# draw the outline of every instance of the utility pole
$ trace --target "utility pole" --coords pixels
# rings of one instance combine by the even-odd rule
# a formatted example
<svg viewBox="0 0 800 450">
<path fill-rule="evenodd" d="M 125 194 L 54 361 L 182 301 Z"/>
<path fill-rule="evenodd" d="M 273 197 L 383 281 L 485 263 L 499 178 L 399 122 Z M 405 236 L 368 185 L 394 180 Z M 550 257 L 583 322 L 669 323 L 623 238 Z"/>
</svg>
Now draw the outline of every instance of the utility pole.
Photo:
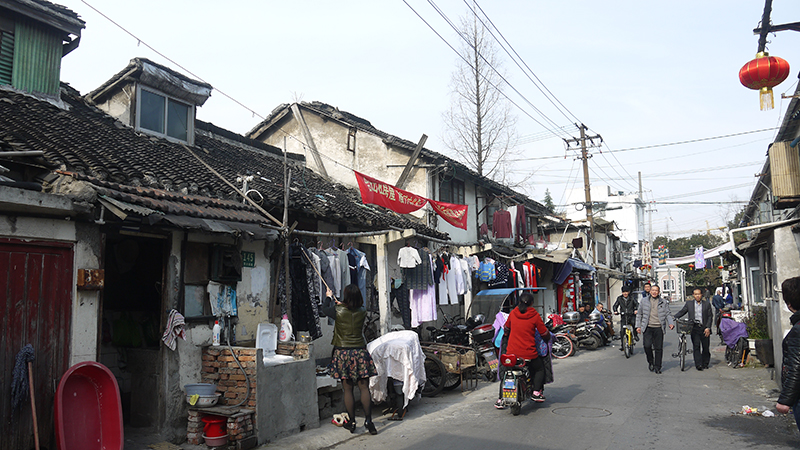
<svg viewBox="0 0 800 450">
<path fill-rule="evenodd" d="M 600 135 L 590 136 L 586 136 L 587 127 L 584 124 L 576 125 L 580 131 L 581 137 L 578 139 L 564 139 L 568 148 L 572 142 L 580 145 L 581 149 L 581 158 L 583 166 L 585 197 L 585 204 L 586 216 L 590 226 L 589 244 L 592 248 L 592 264 L 596 264 L 596 250 L 594 230 L 593 212 L 591 196 L 591 191 L 588 164 L 588 160 L 591 156 L 588 153 L 586 142 L 587 138 L 591 143 L 593 148 L 597 146 L 594 143 L 594 139 L 599 139 L 602 144 L 602 138 Z"/>
</svg>

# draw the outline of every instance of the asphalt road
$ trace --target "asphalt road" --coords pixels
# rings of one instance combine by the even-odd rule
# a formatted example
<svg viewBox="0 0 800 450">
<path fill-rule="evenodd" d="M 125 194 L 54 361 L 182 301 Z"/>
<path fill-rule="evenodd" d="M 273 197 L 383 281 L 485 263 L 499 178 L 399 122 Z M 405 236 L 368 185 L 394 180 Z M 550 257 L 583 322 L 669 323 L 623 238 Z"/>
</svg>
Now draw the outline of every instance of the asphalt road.
<svg viewBox="0 0 800 450">
<path fill-rule="evenodd" d="M 425 398 L 410 405 L 409 413 L 402 422 L 391 422 L 378 415 L 375 420 L 380 431 L 377 436 L 368 435 L 363 427 L 363 418 L 359 418 L 357 434 L 353 435 L 329 424 L 330 418 L 323 418 L 320 428 L 304 432 L 272 443 L 261 448 L 320 449 L 438 449 L 481 450 L 502 448 L 583 449 L 736 449 L 757 445 L 759 449 L 800 448 L 800 436 L 791 417 L 779 415 L 771 418 L 739 414 L 743 405 L 774 410 L 775 384 L 770 379 L 770 370 L 762 367 L 733 369 L 725 364 L 721 346 L 712 352 L 711 369 L 700 372 L 687 360 L 687 371 L 680 372 L 677 359 L 670 356 L 676 351 L 678 339 L 676 331 L 669 331 L 665 341 L 663 374 L 650 373 L 640 341 L 635 348 L 635 354 L 627 360 L 616 344 L 593 351 L 581 350 L 574 356 L 554 363 L 555 382 L 545 387 L 547 402 L 539 404 L 526 403 L 519 416 L 513 417 L 509 410 L 496 410 L 493 406 L 498 387 L 496 383 L 480 383 L 476 390 L 446 392 L 435 398 Z M 712 335 L 712 346 L 718 343 Z"/>
</svg>

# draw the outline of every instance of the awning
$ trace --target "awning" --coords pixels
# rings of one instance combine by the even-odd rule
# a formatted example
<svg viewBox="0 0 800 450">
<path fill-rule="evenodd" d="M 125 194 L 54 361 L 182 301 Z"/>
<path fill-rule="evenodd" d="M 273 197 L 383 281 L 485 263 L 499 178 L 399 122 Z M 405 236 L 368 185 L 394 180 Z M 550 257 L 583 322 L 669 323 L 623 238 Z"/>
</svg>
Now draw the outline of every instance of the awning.
<svg viewBox="0 0 800 450">
<path fill-rule="evenodd" d="M 534 254 L 534 259 L 536 259 L 554 264 L 563 263 L 569 259 L 572 253 L 572 249 L 561 249 L 557 250 L 543 254 Z"/>
<path fill-rule="evenodd" d="M 219 233 L 244 236 L 254 240 L 276 240 L 278 236 L 278 232 L 270 229 L 264 228 L 256 224 L 198 218 L 186 216 L 172 215 L 157 215 L 153 214 L 145 218 L 150 225 L 153 225 L 163 221 L 183 229 L 188 229 L 204 231 L 214 233 Z"/>
<path fill-rule="evenodd" d="M 617 279 L 624 280 L 625 276 L 626 275 L 622 272 L 617 270 L 606 268 L 601 267 L 597 267 L 597 270 L 598 274 L 604 274 L 611 278 L 615 278 Z"/>
<path fill-rule="evenodd" d="M 562 284 L 572 272 L 574 270 L 589 271 L 589 272 L 597 270 L 594 267 L 584 262 L 574 258 L 570 258 L 563 263 L 555 265 L 553 281 L 556 285 Z"/>
</svg>

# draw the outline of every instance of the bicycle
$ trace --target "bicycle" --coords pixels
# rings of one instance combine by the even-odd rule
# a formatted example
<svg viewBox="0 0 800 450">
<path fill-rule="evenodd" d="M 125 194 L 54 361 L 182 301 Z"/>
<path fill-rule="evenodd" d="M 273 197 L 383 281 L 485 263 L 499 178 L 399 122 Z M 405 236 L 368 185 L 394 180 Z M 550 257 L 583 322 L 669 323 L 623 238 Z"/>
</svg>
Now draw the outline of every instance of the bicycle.
<svg viewBox="0 0 800 450">
<path fill-rule="evenodd" d="M 634 351 L 635 340 L 634 335 L 633 326 L 627 323 L 625 317 L 627 315 L 624 311 L 620 313 L 622 323 L 626 323 L 623 327 L 624 333 L 620 338 L 622 350 L 626 358 L 630 358 L 631 355 L 633 355 Z"/>
<path fill-rule="evenodd" d="M 689 350 L 686 336 L 692 332 L 693 325 L 688 318 L 681 318 L 676 320 L 676 329 L 679 335 L 679 343 L 678 352 L 671 355 L 674 357 L 678 357 L 680 361 L 680 366 L 681 372 L 685 370 L 686 355 L 694 352 L 690 348 Z"/>
</svg>

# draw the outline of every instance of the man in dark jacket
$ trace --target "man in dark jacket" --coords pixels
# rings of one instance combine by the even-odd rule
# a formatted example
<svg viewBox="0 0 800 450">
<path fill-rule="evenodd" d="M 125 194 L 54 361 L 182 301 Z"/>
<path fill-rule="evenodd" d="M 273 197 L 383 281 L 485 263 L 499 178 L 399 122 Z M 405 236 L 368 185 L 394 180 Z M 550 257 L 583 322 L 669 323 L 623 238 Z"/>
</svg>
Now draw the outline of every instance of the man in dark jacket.
<svg viewBox="0 0 800 450">
<path fill-rule="evenodd" d="M 696 287 L 693 291 L 693 299 L 686 302 L 681 310 L 673 316 L 677 319 L 688 313 L 688 318 L 692 325 L 691 338 L 693 346 L 693 353 L 696 370 L 701 371 L 708 368 L 710 361 L 710 338 L 713 315 L 711 304 L 702 298 L 702 290 Z"/>
<path fill-rule="evenodd" d="M 790 319 L 792 327 L 782 342 L 783 356 L 781 370 L 782 389 L 776 405 L 777 412 L 787 414 L 792 407 L 797 425 L 800 431 L 800 277 L 794 277 L 784 281 L 781 286 L 783 300 L 788 308 L 793 313 Z"/>
<path fill-rule="evenodd" d="M 639 306 L 639 302 L 634 297 L 630 295 L 630 287 L 624 286 L 622 291 L 622 295 L 618 296 L 612 307 L 613 314 L 616 315 L 622 314 L 620 322 L 620 337 L 625 336 L 624 329 L 625 324 L 633 326 L 635 322 L 635 315 Z M 638 342 L 638 335 L 634 327 L 634 337 Z"/>
</svg>

